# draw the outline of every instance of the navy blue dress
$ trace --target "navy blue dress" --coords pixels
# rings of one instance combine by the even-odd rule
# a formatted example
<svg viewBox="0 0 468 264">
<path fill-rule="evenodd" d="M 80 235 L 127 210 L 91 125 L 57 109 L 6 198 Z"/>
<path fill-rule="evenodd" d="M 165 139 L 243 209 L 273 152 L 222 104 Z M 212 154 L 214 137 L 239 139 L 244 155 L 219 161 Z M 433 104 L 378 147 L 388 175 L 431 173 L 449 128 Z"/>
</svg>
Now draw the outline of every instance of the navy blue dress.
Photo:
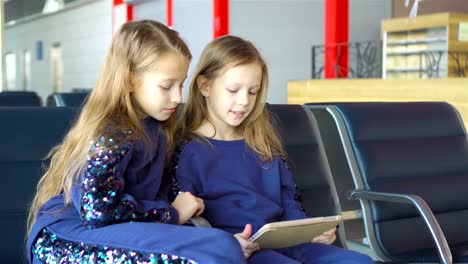
<svg viewBox="0 0 468 264">
<path fill-rule="evenodd" d="M 131 131 L 118 131 L 111 137 L 101 137 L 92 142 L 86 166 L 71 191 L 72 205 L 64 207 L 64 194 L 57 195 L 44 204 L 39 211 L 36 221 L 29 235 L 27 247 L 30 262 L 35 263 L 238 263 L 244 262 L 241 250 L 237 242 L 230 234 L 215 230 L 182 226 L 178 226 L 178 212 L 167 199 L 167 190 L 162 184 L 165 155 L 165 139 L 163 131 L 156 120 L 148 118 L 143 121 L 153 146 L 146 146 L 143 140 L 128 141 Z M 212 243 L 216 243 L 217 248 L 213 248 Z"/>
<path fill-rule="evenodd" d="M 183 191 L 188 191 L 203 199 L 205 203 L 205 210 L 202 216 L 206 218 L 213 226 L 234 234 L 242 232 L 246 224 L 252 224 L 254 233 L 266 223 L 278 221 L 301 219 L 307 217 L 301 206 L 292 176 L 285 161 L 278 157 L 274 158 L 272 162 L 265 162 L 254 152 L 248 146 L 244 140 L 226 141 L 210 139 L 196 139 L 179 146 L 174 167 L 175 178 L 173 179 L 174 189 L 179 188 Z M 277 250 L 259 250 L 249 258 L 249 263 L 301 263 L 373 263 L 368 257 L 359 253 L 328 245 L 307 243 L 299 246 Z"/>
</svg>

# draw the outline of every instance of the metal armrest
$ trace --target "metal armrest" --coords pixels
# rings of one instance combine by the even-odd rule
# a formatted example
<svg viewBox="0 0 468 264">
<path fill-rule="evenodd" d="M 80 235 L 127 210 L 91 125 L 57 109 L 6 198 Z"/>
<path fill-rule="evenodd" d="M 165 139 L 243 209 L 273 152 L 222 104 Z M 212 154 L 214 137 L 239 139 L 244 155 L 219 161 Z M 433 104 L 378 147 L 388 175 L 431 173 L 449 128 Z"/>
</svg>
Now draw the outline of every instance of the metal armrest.
<svg viewBox="0 0 468 264">
<path fill-rule="evenodd" d="M 372 200 L 390 202 L 411 204 L 416 207 L 419 213 L 422 217 L 432 236 L 437 248 L 441 263 L 450 264 L 452 263 L 452 255 L 449 246 L 437 220 L 429 207 L 425 201 L 420 197 L 416 195 L 407 195 L 392 193 L 377 192 L 369 191 L 358 190 L 354 190 L 347 193 L 348 199 L 357 199 Z"/>
<path fill-rule="evenodd" d="M 187 222 L 190 224 L 196 227 L 206 227 L 210 228 L 212 227 L 211 225 L 205 218 L 201 217 L 193 217 Z"/>
<path fill-rule="evenodd" d="M 349 220 L 361 219 L 363 218 L 362 214 L 362 210 L 350 210 L 346 211 L 342 211 L 342 213 L 341 214 L 344 221 Z"/>
</svg>

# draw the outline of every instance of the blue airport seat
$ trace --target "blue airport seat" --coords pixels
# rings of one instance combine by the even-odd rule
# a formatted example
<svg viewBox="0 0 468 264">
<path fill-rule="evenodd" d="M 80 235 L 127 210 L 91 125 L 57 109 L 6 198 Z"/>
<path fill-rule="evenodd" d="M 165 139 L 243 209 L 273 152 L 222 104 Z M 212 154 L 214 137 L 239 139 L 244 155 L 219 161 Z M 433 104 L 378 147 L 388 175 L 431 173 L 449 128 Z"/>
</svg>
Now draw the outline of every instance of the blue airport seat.
<svg viewBox="0 0 468 264">
<path fill-rule="evenodd" d="M 290 165 L 295 182 L 301 194 L 303 207 L 309 217 L 337 215 L 341 215 L 341 209 L 330 169 L 316 121 L 313 115 L 301 105 L 268 104 L 266 108 L 270 111 L 274 126 L 277 130 L 288 155 L 288 161 Z M 342 225 L 337 232 L 338 238 L 334 244 L 338 246 L 346 247 L 344 231 L 344 227 Z"/>
<path fill-rule="evenodd" d="M 355 190 L 348 193 L 349 198 L 360 200 L 370 246 L 382 260 L 413 262 L 468 263 L 468 197 L 465 193 L 468 185 L 468 138 L 461 117 L 454 107 L 444 102 L 373 102 L 323 104 L 323 108 L 332 116 L 336 124 L 350 172 L 353 178 Z M 315 104 L 307 106 L 316 110 L 319 106 Z"/>
<path fill-rule="evenodd" d="M 36 92 L 30 91 L 3 91 L 5 92 L 0 92 L 0 107 L 4 107 L 6 106 L 10 107 L 21 106 L 42 106 L 41 99 Z"/>
<path fill-rule="evenodd" d="M 345 223 L 346 231 L 347 244 L 352 247 L 352 245 L 358 246 L 362 244 L 363 240 L 366 236 L 363 219 L 359 217 L 361 213 L 361 206 L 358 200 L 349 200 L 346 195 L 349 190 L 354 189 L 354 181 L 347 161 L 346 154 L 342 145 L 337 125 L 334 118 L 326 107 L 336 104 L 340 105 L 345 103 L 334 103 L 309 103 L 305 104 L 306 108 L 311 110 L 317 122 L 333 178 L 338 195 L 340 204 L 344 214 L 347 219 Z"/>
<path fill-rule="evenodd" d="M 3 230 L 3 238 L 0 244 L 0 259 L 2 263 L 24 263 L 25 249 L 24 250 L 26 224 L 28 208 L 36 190 L 37 183 L 43 172 L 43 160 L 54 145 L 59 144 L 68 130 L 78 111 L 78 108 L 18 107 L 0 107 L 0 123 L 2 127 L 0 134 L 0 171 L 4 187 L 0 194 L 0 198 L 3 202 L 0 206 L 0 225 Z"/>
<path fill-rule="evenodd" d="M 80 107 L 83 105 L 89 94 L 89 92 L 73 92 L 69 93 L 54 93 L 48 96 L 46 102 L 46 106 L 69 107 Z"/>
</svg>

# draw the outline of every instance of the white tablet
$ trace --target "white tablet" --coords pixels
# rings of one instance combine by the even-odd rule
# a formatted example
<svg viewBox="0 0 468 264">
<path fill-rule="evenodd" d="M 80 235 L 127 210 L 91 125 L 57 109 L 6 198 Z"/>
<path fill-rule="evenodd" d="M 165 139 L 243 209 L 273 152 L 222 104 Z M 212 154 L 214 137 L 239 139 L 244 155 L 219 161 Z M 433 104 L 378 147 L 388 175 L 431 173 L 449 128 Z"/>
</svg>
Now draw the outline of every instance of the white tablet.
<svg viewBox="0 0 468 264">
<path fill-rule="evenodd" d="M 342 222 L 342 217 L 338 214 L 337 216 L 319 217 L 296 220 L 277 222 L 266 224 L 253 235 L 249 240 L 253 242 L 259 243 L 261 248 L 272 248 L 272 249 L 289 247 L 305 243 L 309 243 L 313 238 L 318 236 L 338 225 Z"/>
</svg>

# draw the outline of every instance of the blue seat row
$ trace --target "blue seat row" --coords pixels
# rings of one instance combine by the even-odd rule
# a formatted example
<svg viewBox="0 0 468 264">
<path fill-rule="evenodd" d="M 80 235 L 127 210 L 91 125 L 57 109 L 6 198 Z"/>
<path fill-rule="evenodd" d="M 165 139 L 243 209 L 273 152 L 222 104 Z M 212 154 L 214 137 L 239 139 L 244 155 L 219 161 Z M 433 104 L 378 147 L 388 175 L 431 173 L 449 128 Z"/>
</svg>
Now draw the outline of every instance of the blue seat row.
<svg viewBox="0 0 468 264">
<path fill-rule="evenodd" d="M 0 92 L 0 107 L 4 107 L 35 106 L 42 106 L 42 101 L 36 92 L 30 91 L 7 91 L 5 92 Z M 69 93 L 62 92 L 58 93 L 54 93 L 48 96 L 46 102 L 46 106 L 71 107 L 80 107 L 84 102 L 88 96 L 89 92 L 71 92 Z"/>
<path fill-rule="evenodd" d="M 41 106 L 41 99 L 37 94 L 37 93 L 30 91 L 2 91 L 4 92 L 0 92 L 0 106 L 10 106 L 8 107 L 17 106 Z"/>
<path fill-rule="evenodd" d="M 302 196 L 303 204 L 309 216 L 320 216 L 360 212 L 364 220 L 363 230 L 368 244 L 378 259 L 385 261 L 420 262 L 467 262 L 468 226 L 468 197 L 464 193 L 468 186 L 468 139 L 458 112 L 450 104 L 437 102 L 405 103 L 368 103 L 360 102 L 301 106 L 297 105 L 267 105 L 274 118 L 274 123 L 287 150 L 295 179 Z M 24 233 L 27 209 L 42 171 L 44 159 L 52 147 L 60 142 L 76 116 L 79 108 L 57 107 L 0 107 L 0 122 L 3 128 L 0 137 L 0 144 L 3 150 L 0 154 L 0 169 L 6 188 L 0 195 L 5 202 L 0 207 L 0 222 L 5 230 L 5 238 L 1 243 L 0 258 L 8 263 L 21 263 L 24 252 Z M 347 221 L 338 229 L 339 237 L 336 245 L 346 247 L 351 244 L 345 238 L 352 238 L 357 229 Z M 359 200 L 349 202 L 348 197 Z"/>
<path fill-rule="evenodd" d="M 360 102 L 346 103 L 308 104 L 307 106 L 317 117 L 321 132 L 324 137 L 326 152 L 331 165 L 340 200 L 345 210 L 360 210 L 363 216 L 367 243 L 380 259 L 393 261 L 412 262 L 468 263 L 468 209 L 468 197 L 465 193 L 468 188 L 468 138 L 461 118 L 457 110 L 450 104 L 443 102 Z M 359 200 L 359 204 L 348 201 L 346 196 Z"/>
<path fill-rule="evenodd" d="M 63 93 L 54 93 L 48 96 L 46 101 L 46 105 L 48 106 L 65 107 L 81 107 L 84 103 L 86 99 L 89 94 L 89 92 L 73 92 L 67 93 L 61 92 Z"/>
<path fill-rule="evenodd" d="M 1 203 L 0 210 L 0 225 L 3 230 L 3 238 L 0 243 L 0 259 L 2 263 L 22 263 L 25 255 L 24 247 L 27 213 L 28 207 L 35 193 L 38 181 L 43 171 L 43 166 L 47 164 L 46 156 L 53 146 L 61 142 L 75 117 L 78 110 L 74 108 L 63 107 L 59 108 L 39 107 L 0 107 L 0 123 L 2 127 L 0 137 L 0 173 L 4 188 L 0 194 Z"/>
<path fill-rule="evenodd" d="M 0 205 L 0 225 L 5 229 L 4 238 L 0 243 L 0 259 L 5 263 L 22 263 L 25 250 L 23 245 L 24 240 L 27 211 L 38 181 L 43 172 L 42 165 L 47 162 L 44 158 L 54 145 L 59 144 L 78 112 L 78 108 L 58 107 L 0 107 L 0 122 L 3 128 L 0 137 L 0 144 L 2 148 L 0 155 L 0 172 L 6 186 L 0 197 L 5 202 Z M 310 216 L 336 215 L 341 213 L 331 174 L 315 120 L 309 111 L 299 105 L 268 105 L 269 109 L 272 113 L 275 123 L 288 153 L 298 187 L 302 193 L 304 206 Z M 336 245 L 343 245 L 344 240 L 337 239 Z"/>
</svg>

